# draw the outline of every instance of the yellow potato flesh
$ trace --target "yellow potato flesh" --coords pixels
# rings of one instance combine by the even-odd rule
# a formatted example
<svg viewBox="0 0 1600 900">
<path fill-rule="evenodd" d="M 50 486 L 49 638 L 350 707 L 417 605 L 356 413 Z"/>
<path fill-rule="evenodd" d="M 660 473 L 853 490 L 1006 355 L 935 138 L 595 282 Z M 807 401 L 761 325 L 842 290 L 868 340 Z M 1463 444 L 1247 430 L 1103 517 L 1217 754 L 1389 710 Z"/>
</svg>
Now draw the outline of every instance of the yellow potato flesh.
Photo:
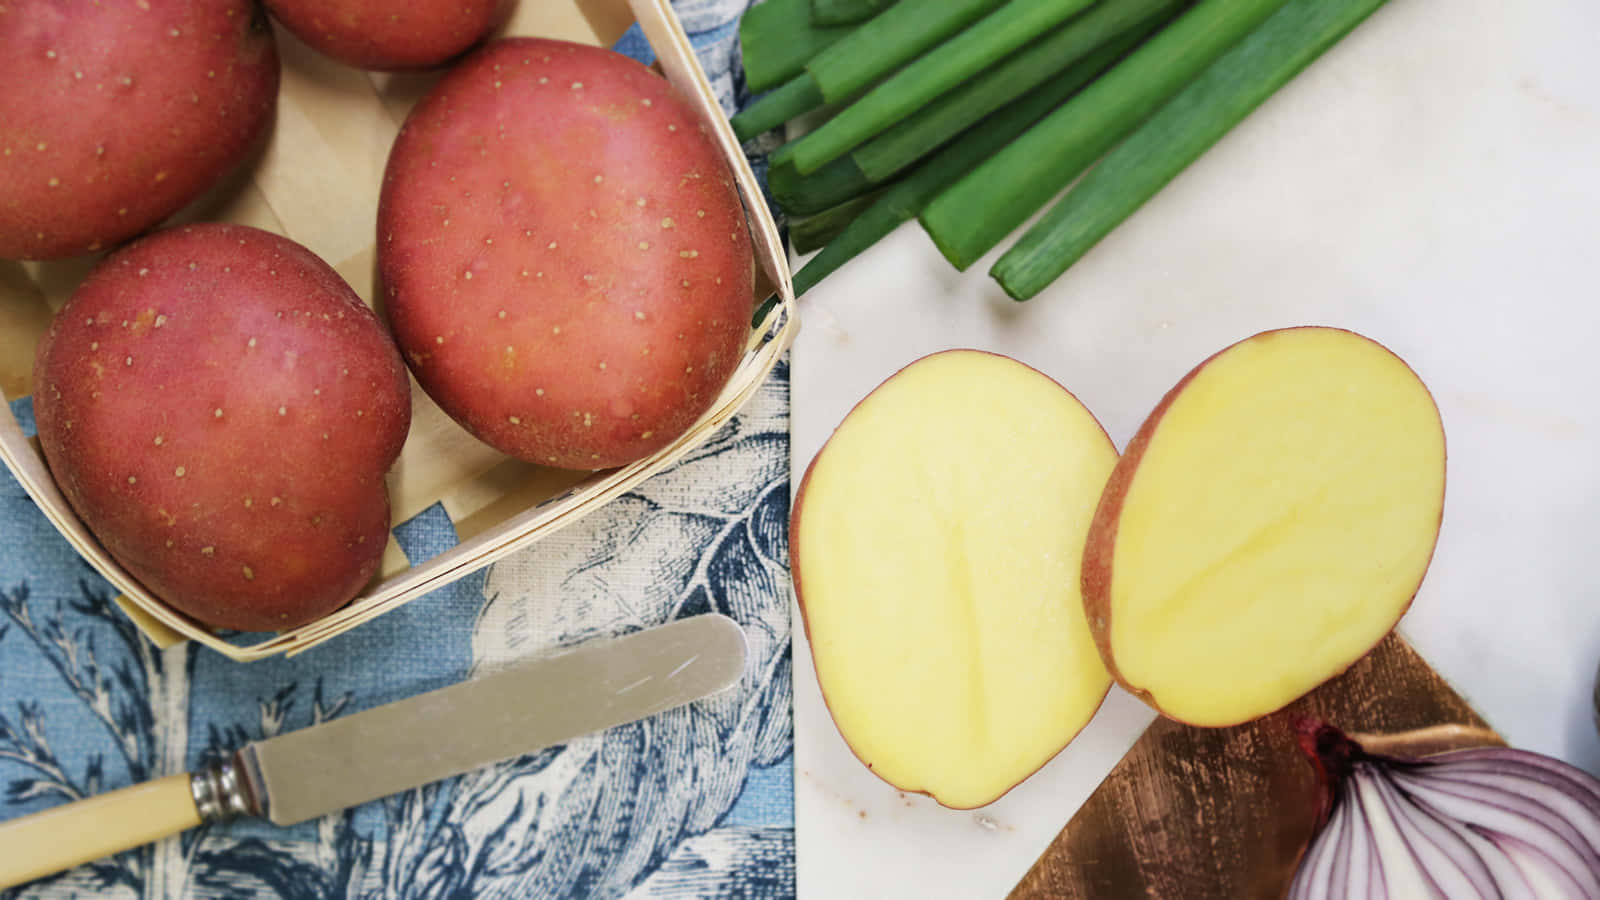
<svg viewBox="0 0 1600 900">
<path fill-rule="evenodd" d="M 811 467 L 798 499 L 793 537 L 797 584 L 819 680 L 834 721 L 853 751 L 883 779 L 904 790 L 927 792 L 946 806 L 970 808 L 991 802 L 1044 764 L 1088 723 L 1111 684 L 1088 629 L 1078 582 L 1083 543 L 1100 493 L 1116 460 L 1115 448 L 1093 417 L 1071 394 L 1039 372 L 999 355 L 953 350 L 913 363 L 867 397 L 842 423 Z"/>
<path fill-rule="evenodd" d="M 1114 664 L 1124 682 L 1147 693 L 1168 716 L 1196 725 L 1229 725 L 1275 711 L 1339 672 L 1377 643 L 1403 615 L 1429 563 L 1440 523 L 1445 475 L 1444 435 L 1438 412 L 1427 390 L 1405 363 L 1377 344 L 1343 330 L 1308 328 L 1271 332 L 1236 345 L 1205 364 L 1179 391 L 1157 423 L 1137 464 L 1116 525 L 1111 587 L 1110 642 Z"/>
</svg>

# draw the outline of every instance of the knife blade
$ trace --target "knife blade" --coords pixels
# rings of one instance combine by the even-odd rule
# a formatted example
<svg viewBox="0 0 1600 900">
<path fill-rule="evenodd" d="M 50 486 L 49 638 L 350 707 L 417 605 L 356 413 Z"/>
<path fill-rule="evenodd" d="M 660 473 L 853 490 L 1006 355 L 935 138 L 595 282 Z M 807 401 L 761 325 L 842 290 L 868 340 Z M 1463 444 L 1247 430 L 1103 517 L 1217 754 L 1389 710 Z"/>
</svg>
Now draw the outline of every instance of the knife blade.
<svg viewBox="0 0 1600 900">
<path fill-rule="evenodd" d="M 746 641 L 736 622 L 720 614 L 704 614 L 530 660 L 453 685 L 244 746 L 230 760 L 193 773 L 181 773 L 0 823 L 0 888 L 13 886 L 210 822 L 250 815 L 288 826 L 659 713 L 725 690 L 745 672 Z"/>
</svg>

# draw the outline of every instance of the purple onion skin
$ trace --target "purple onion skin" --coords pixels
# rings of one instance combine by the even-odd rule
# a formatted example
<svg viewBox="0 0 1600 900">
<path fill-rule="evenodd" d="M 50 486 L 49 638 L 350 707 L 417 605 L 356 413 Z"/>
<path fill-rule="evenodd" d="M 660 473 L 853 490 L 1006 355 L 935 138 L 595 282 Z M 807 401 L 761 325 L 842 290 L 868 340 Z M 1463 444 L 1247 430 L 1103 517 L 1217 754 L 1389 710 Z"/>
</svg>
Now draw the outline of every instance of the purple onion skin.
<svg viewBox="0 0 1600 900">
<path fill-rule="evenodd" d="M 1492 811 L 1496 819 L 1505 818 L 1512 824 L 1506 831 L 1514 837 L 1541 828 L 1555 836 L 1546 854 L 1559 857 L 1564 868 L 1583 885 L 1585 896 L 1600 895 L 1600 819 L 1591 818 L 1580 827 L 1572 817 L 1532 797 L 1517 794 L 1504 782 L 1492 786 L 1455 780 L 1444 773 L 1448 766 L 1437 770 L 1407 773 L 1397 780 L 1412 793 L 1414 798 L 1424 800 L 1431 796 L 1436 807 L 1443 798 L 1454 808 L 1470 803 Z M 1534 782 L 1523 780 L 1516 786 L 1526 790 L 1538 786 Z M 1541 846 L 1536 839 L 1526 838 L 1533 846 Z M 1587 811 L 1578 806 L 1579 815 L 1587 815 Z M 1491 827 L 1487 822 L 1480 821 L 1473 824 Z"/>
<path fill-rule="evenodd" d="M 1453 751 L 1417 759 L 1372 754 L 1329 724 L 1305 717 L 1295 721 L 1298 742 L 1317 776 L 1317 829 L 1290 884 L 1287 900 L 1385 900 L 1404 884 L 1445 900 L 1557 900 L 1600 900 L 1600 780 L 1559 760 L 1527 751 L 1500 747 Z M 1385 873 L 1385 858 L 1396 868 Z"/>
<path fill-rule="evenodd" d="M 1462 837 L 1429 811 L 1401 797 L 1397 788 L 1389 779 L 1377 776 L 1372 778 L 1384 798 L 1387 810 L 1407 835 L 1419 858 L 1428 857 L 1434 859 L 1424 867 L 1434 885 L 1445 896 L 1495 897 L 1499 894 L 1492 873 L 1477 851 Z"/>
<path fill-rule="evenodd" d="M 1352 866 L 1355 850 L 1355 817 L 1347 807 L 1344 815 L 1335 814 L 1329 825 L 1330 830 L 1336 829 L 1336 836 L 1334 845 L 1337 849 L 1327 881 L 1330 895 L 1337 896 L 1347 895 L 1354 880 Z"/>
</svg>

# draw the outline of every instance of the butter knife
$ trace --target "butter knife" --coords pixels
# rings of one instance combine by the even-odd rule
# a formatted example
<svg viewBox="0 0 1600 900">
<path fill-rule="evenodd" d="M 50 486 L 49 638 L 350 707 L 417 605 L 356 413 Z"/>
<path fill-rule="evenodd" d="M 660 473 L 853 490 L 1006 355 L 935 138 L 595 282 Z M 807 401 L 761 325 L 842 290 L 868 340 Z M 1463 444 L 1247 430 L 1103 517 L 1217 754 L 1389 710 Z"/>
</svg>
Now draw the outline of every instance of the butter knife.
<svg viewBox="0 0 1600 900">
<path fill-rule="evenodd" d="M 13 886 L 205 824 L 253 815 L 283 826 L 298 823 L 652 715 L 722 691 L 737 682 L 745 669 L 746 642 L 737 624 L 725 616 L 706 613 L 616 638 L 593 641 L 551 656 L 531 660 L 453 685 L 244 746 L 230 759 L 197 772 L 172 775 L 0 823 L 0 888 Z"/>
</svg>

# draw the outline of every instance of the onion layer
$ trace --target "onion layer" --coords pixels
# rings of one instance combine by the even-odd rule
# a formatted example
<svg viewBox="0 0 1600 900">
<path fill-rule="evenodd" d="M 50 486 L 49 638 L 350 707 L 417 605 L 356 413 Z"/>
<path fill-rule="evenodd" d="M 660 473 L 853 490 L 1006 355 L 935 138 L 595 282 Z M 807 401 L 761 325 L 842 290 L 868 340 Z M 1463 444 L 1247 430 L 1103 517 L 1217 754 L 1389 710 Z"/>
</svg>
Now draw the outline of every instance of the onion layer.
<svg viewBox="0 0 1600 900">
<path fill-rule="evenodd" d="M 1412 759 L 1369 753 L 1333 726 L 1303 718 L 1296 723 L 1300 745 L 1310 759 L 1318 779 L 1318 830 L 1298 865 L 1287 900 L 1383 900 L 1390 897 L 1447 900 L 1600 900 L 1600 781 L 1580 769 L 1539 753 L 1506 748 L 1477 748 Z"/>
</svg>

